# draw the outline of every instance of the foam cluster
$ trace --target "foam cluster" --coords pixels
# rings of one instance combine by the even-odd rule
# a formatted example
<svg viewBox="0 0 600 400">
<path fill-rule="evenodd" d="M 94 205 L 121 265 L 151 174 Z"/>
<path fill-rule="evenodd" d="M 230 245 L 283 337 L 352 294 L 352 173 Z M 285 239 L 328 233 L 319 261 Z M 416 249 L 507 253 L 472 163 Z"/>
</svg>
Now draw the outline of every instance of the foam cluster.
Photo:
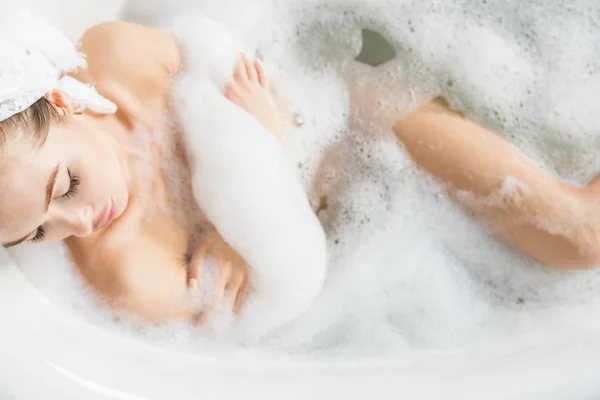
<svg viewBox="0 0 600 400">
<path fill-rule="evenodd" d="M 174 23 L 174 32 L 184 50 L 185 66 L 173 89 L 174 108 L 184 134 L 191 166 L 194 195 L 200 207 L 222 236 L 251 266 L 253 291 L 235 323 L 236 335 L 244 340 L 256 339 L 294 319 L 308 308 L 323 286 L 327 261 L 326 243 L 324 231 L 312 209 L 297 173 L 282 143 L 253 116 L 227 99 L 223 93 L 223 85 L 232 78 L 235 62 L 239 59 L 242 49 L 224 26 L 205 16 L 177 18 Z"/>
</svg>

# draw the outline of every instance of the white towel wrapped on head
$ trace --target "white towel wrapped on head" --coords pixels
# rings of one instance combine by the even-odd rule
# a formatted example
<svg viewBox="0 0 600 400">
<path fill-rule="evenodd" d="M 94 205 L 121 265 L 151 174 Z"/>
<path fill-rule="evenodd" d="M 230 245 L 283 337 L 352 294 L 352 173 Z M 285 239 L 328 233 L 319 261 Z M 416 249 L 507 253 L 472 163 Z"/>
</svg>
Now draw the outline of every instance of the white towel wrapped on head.
<svg viewBox="0 0 600 400">
<path fill-rule="evenodd" d="M 100 95 L 93 86 L 82 83 L 63 74 L 77 69 L 87 67 L 84 57 L 66 37 L 61 30 L 49 24 L 45 20 L 29 13 L 23 8 L 4 3 L 0 8 L 0 121 L 5 120 L 25 110 L 53 89 L 58 89 L 66 93 L 81 110 L 87 108 L 96 113 L 115 113 L 117 108 L 115 104 Z"/>
</svg>

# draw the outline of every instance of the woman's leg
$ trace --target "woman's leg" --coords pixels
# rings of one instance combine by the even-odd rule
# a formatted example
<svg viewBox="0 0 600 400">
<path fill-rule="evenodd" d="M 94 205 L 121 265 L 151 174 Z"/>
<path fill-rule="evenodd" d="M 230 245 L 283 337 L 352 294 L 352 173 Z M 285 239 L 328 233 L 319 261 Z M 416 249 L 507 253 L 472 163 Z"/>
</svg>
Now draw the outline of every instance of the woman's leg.
<svg viewBox="0 0 600 400">
<path fill-rule="evenodd" d="M 450 194 L 476 216 L 482 218 L 519 249 L 548 266 L 561 269 L 590 268 L 600 264 L 599 222 L 596 198 L 600 198 L 600 189 L 592 184 L 583 188 L 568 185 L 547 175 L 534 165 L 528 158 L 509 143 L 478 125 L 463 119 L 461 115 L 451 110 L 443 100 L 437 99 L 397 123 L 393 127 L 395 134 L 418 165 L 432 174 L 447 185 Z"/>
</svg>

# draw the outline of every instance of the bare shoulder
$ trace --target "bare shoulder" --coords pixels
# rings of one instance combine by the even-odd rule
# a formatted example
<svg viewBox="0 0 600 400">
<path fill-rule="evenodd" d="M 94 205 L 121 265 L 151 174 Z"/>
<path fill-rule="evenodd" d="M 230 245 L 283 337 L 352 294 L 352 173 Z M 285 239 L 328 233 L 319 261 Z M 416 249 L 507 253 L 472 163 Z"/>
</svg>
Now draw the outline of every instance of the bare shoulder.
<svg viewBox="0 0 600 400">
<path fill-rule="evenodd" d="M 149 27 L 122 21 L 105 22 L 91 27 L 81 37 L 81 49 L 88 57 L 93 59 L 100 55 L 109 56 L 109 59 L 115 62 L 140 58 L 145 61 L 150 60 L 154 63 L 158 63 L 163 68 L 172 73 L 177 71 L 181 62 L 179 48 L 175 39 L 167 32 Z M 111 53 L 115 56 L 110 57 Z"/>
<path fill-rule="evenodd" d="M 175 39 L 168 33 L 157 29 L 123 21 L 101 23 L 90 28 L 81 37 L 79 50 L 86 55 L 88 69 L 74 74 L 77 79 L 94 83 L 100 92 L 118 104 L 120 108 L 130 109 L 133 114 L 145 113 L 143 109 L 147 104 L 156 104 L 156 97 L 164 97 L 169 88 L 172 75 L 178 71 L 181 61 L 179 47 Z M 148 114 L 157 111 L 151 109 Z"/>
</svg>

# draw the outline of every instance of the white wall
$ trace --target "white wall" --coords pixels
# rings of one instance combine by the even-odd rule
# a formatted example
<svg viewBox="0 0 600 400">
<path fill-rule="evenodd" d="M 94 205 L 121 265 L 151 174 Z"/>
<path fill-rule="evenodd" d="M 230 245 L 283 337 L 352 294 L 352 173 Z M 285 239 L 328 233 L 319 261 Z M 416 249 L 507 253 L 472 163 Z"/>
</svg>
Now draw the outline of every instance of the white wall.
<svg viewBox="0 0 600 400">
<path fill-rule="evenodd" d="M 76 40 L 85 30 L 88 26 L 104 21 L 117 19 L 124 0 L 13 0 L 18 4 L 25 7 L 31 12 L 35 14 L 46 18 L 55 25 L 59 26 L 64 30 L 71 40 Z"/>
</svg>

